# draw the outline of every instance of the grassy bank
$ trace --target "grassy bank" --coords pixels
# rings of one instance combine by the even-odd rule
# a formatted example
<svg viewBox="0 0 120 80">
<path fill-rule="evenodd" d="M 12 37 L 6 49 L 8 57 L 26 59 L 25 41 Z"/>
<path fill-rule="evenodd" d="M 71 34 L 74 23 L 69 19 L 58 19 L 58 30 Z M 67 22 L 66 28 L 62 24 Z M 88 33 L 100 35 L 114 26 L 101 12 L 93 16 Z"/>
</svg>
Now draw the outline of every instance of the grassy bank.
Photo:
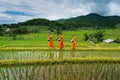
<svg viewBox="0 0 120 80">
<path fill-rule="evenodd" d="M 7 36 L 2 36 L 4 37 L 0 36 L 0 46 L 11 44 L 17 44 L 15 45 L 22 44 L 46 44 L 48 43 L 47 38 L 48 40 L 48 33 L 50 32 L 46 31 L 44 31 L 40 33 L 27 34 L 25 35 L 17 35 L 16 40 L 12 40 L 12 38 Z M 95 30 L 79 30 L 75 31 L 63 31 L 64 38 L 64 42 L 65 46 L 67 44 L 71 44 L 70 40 L 71 40 L 73 34 L 75 34 L 77 38 L 77 44 L 86 44 L 90 45 L 93 43 L 88 42 L 90 41 L 86 42 L 85 43 L 84 38 L 83 34 L 85 33 L 88 33 L 95 32 Z M 105 30 L 106 32 L 105 39 L 109 38 L 114 39 L 119 38 L 120 34 L 120 32 L 119 34 L 120 29 L 109 29 Z M 59 44 L 58 43 L 58 41 L 57 41 L 59 36 L 57 34 L 53 33 L 52 32 L 53 36 L 53 40 L 55 45 Z"/>
</svg>

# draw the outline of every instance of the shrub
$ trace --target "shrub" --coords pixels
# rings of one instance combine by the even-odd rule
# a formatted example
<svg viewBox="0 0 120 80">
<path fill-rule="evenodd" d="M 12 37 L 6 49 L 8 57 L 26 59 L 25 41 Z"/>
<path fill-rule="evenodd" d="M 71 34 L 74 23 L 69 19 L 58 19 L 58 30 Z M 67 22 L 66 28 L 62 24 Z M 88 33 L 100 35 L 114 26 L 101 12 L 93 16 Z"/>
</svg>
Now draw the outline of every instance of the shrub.
<svg viewBox="0 0 120 80">
<path fill-rule="evenodd" d="M 85 33 L 84 36 L 84 40 L 87 41 L 89 40 L 89 37 L 87 33 Z"/>
<path fill-rule="evenodd" d="M 84 40 L 87 41 L 89 40 L 95 43 L 99 43 L 103 41 L 104 40 L 105 32 L 104 30 L 98 30 L 94 33 L 90 33 L 90 34 L 85 33 L 84 36 Z"/>
<path fill-rule="evenodd" d="M 116 43 L 120 43 L 120 39 L 118 38 L 115 40 L 113 41 Z"/>
<path fill-rule="evenodd" d="M 4 31 L 2 26 L 0 24 L 0 36 L 3 36 L 4 35 Z"/>
</svg>

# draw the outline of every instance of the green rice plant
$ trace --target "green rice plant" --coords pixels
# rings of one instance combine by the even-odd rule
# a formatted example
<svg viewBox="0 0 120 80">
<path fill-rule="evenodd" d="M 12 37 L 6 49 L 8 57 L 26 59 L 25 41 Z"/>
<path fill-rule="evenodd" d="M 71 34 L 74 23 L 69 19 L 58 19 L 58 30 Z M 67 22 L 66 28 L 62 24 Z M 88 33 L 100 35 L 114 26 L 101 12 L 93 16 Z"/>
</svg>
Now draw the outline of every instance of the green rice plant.
<svg viewBox="0 0 120 80">
<path fill-rule="evenodd" d="M 54 66 L 54 76 L 56 80 L 57 78 L 57 62 Z"/>
<path fill-rule="evenodd" d="M 101 69 L 102 64 L 99 64 L 95 66 L 95 72 L 96 70 L 95 79 L 97 80 L 99 75 L 102 68 Z"/>
<path fill-rule="evenodd" d="M 113 80 L 114 73 L 115 69 L 115 65 L 111 65 L 112 71 L 110 76 L 110 80 Z"/>
<path fill-rule="evenodd" d="M 68 71 L 68 67 L 66 62 L 65 64 L 65 68 L 67 76 L 67 79 L 69 74 Z"/>
<path fill-rule="evenodd" d="M 71 70 L 71 74 L 73 79 L 75 79 L 76 75 L 75 77 L 74 68 L 73 69 L 74 65 L 74 64 L 71 63 L 71 68 L 70 66 Z"/>
<path fill-rule="evenodd" d="M 45 68 L 43 66 L 42 71 L 42 76 L 43 76 L 42 80 L 45 80 Z"/>
<path fill-rule="evenodd" d="M 62 72 L 62 64 L 60 64 L 60 70 L 61 80 L 65 80 L 64 79 Z"/>
<path fill-rule="evenodd" d="M 5 80 L 5 78 L 4 69 L 2 68 L 0 68 L 0 72 L 1 76 L 0 79 L 3 80 L 1 79 Z"/>
<path fill-rule="evenodd" d="M 34 71 L 33 80 L 37 80 L 37 74 L 38 68 L 36 64 L 34 66 Z"/>
<path fill-rule="evenodd" d="M 28 74 L 28 79 L 30 80 L 32 75 L 32 69 L 34 69 L 30 66 L 28 66 L 28 71 L 29 69 Z"/>
<path fill-rule="evenodd" d="M 0 55 L 1 59 L 0 57 L 0 60 L 7 60 L 5 59 L 10 60 L 11 59 L 20 60 L 31 59 L 29 60 L 40 59 L 38 60 L 42 59 L 40 60 L 46 59 L 50 59 L 49 56 L 50 52 L 49 54 L 49 51 L 9 51 L 7 52 L 3 51 Z M 63 53 L 64 58 L 79 58 L 83 57 L 81 58 L 92 57 L 101 57 L 99 58 L 104 57 L 109 57 L 113 58 L 114 57 L 118 57 L 119 59 L 120 55 L 118 50 L 118 52 L 116 51 L 111 51 L 113 52 L 109 51 L 100 51 L 102 52 L 96 51 L 75 51 L 75 57 L 68 56 L 70 55 L 70 51 L 65 51 L 65 53 Z M 55 53 L 57 53 L 57 52 L 56 50 L 53 54 L 59 55 Z M 59 59 L 57 58 L 52 58 L 55 59 Z"/>
<path fill-rule="evenodd" d="M 79 80 L 80 76 L 79 75 L 79 62 L 76 62 L 76 66 L 74 67 L 76 67 L 76 71 L 77 79 L 75 80 Z"/>
<path fill-rule="evenodd" d="M 31 77 L 30 80 L 34 80 L 35 74 L 35 65 L 32 65 L 32 69 L 30 73 L 31 73 Z"/>
<path fill-rule="evenodd" d="M 96 76 L 96 78 L 97 80 L 99 75 L 100 77 L 100 74 L 102 71 L 104 64 L 103 62 L 102 64 L 100 64 L 99 70 Z"/>
<path fill-rule="evenodd" d="M 6 79 L 9 80 L 10 80 L 9 71 L 8 73 L 8 68 L 6 66 L 5 70 L 6 74 Z"/>
<path fill-rule="evenodd" d="M 81 69 L 79 76 L 80 74 L 80 79 L 83 80 L 83 72 L 84 68 L 82 66 L 81 68 L 80 71 Z M 80 65 L 80 64 L 79 63 L 79 65 Z"/>
<path fill-rule="evenodd" d="M 28 80 L 29 78 L 29 73 L 28 75 L 29 71 L 28 65 L 26 68 L 25 66 L 26 70 L 26 73 L 25 71 L 26 75 L 26 78 L 24 79 Z"/>
<path fill-rule="evenodd" d="M 119 80 L 120 78 L 120 71 L 119 73 L 120 67 L 119 66 L 120 64 L 118 62 L 117 65 L 116 65 L 118 70 L 116 71 L 117 75 L 116 78 L 117 76 L 117 80 Z"/>
<path fill-rule="evenodd" d="M 108 80 L 108 66 L 106 65 L 104 72 L 104 78 L 107 80 Z"/>
<path fill-rule="evenodd" d="M 47 74 L 48 72 L 47 77 L 48 75 L 47 80 L 51 80 L 51 68 L 52 64 L 50 62 L 47 66 Z"/>
<path fill-rule="evenodd" d="M 33 48 L 28 48 L 30 47 L 24 48 L 25 47 L 21 48 L 0 48 L 0 51 L 61 51 L 57 48 L 55 49 L 51 49 L 51 50 L 47 48 L 35 48 L 37 47 Z M 78 48 L 74 50 L 77 51 L 120 51 L 120 50 L 119 46 L 118 48 L 114 48 L 110 47 L 112 48 Z M 64 48 L 66 49 L 62 49 L 62 51 L 74 51 L 70 48 Z"/>
<path fill-rule="evenodd" d="M 39 65 L 35 64 L 27 65 L 9 66 L 1 66 L 0 69 L 0 76 L 1 80 L 23 80 L 21 79 L 26 80 L 37 80 L 41 79 L 42 80 L 47 80 L 45 79 L 49 80 L 50 78 L 50 80 L 54 78 L 56 80 L 75 80 L 73 79 L 78 80 L 100 80 L 98 79 L 107 80 L 119 80 L 119 75 L 120 63 L 109 62 L 105 63 L 104 62 L 98 63 L 94 62 L 96 63 L 89 63 L 83 62 L 85 63 L 77 62 L 71 62 L 67 63 L 69 62 L 60 63 L 56 62 L 57 63 L 52 63 L 48 62 L 50 63 L 40 63 Z M 60 74 L 60 75 L 58 74 L 57 76 L 57 72 L 61 73 Z M 56 71 L 58 70 L 58 67 L 60 71 Z M 49 73 L 53 73 L 53 77 L 52 74 Z M 65 71 L 65 75 L 64 73 Z M 51 67 L 53 68 L 50 68 Z"/>
<path fill-rule="evenodd" d="M 51 65 L 48 65 L 48 79 L 51 80 L 50 75 L 51 69 Z"/>
<path fill-rule="evenodd" d="M 105 77 L 106 70 L 105 72 L 106 68 L 107 67 L 104 67 L 103 72 L 101 76 L 102 79 L 106 78 Z"/>
<path fill-rule="evenodd" d="M 24 79 L 23 69 L 22 65 L 19 69 L 19 77 L 20 79 Z"/>
<path fill-rule="evenodd" d="M 54 53 L 50 53 L 49 55 L 49 59 L 54 59 Z"/>
<path fill-rule="evenodd" d="M 89 66 L 88 70 L 88 74 L 89 80 L 92 80 L 93 75 L 94 75 L 93 71 L 91 71 L 92 67 Z"/>
</svg>

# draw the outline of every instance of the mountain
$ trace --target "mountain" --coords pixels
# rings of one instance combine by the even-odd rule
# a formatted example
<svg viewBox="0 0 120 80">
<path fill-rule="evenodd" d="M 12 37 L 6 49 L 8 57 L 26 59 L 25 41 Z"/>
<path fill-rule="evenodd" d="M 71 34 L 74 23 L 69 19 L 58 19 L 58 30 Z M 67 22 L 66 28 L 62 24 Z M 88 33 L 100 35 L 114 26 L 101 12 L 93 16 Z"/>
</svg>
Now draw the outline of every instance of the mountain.
<svg viewBox="0 0 120 80">
<path fill-rule="evenodd" d="M 64 19 L 58 20 L 56 21 L 64 25 L 68 28 L 74 28 L 77 29 L 75 28 L 87 27 L 91 27 L 96 28 L 94 27 L 101 28 L 114 28 L 115 25 L 119 23 L 120 23 L 120 17 L 118 16 L 102 16 L 98 14 L 94 13 L 90 13 L 92 14 L 89 14 L 85 16 L 79 16 L 74 18 Z"/>
<path fill-rule="evenodd" d="M 40 26 L 42 26 L 50 28 L 58 28 L 58 27 L 62 29 L 64 29 L 65 26 L 62 24 L 56 21 L 52 21 L 45 19 L 37 18 L 39 19 L 33 19 L 23 22 L 17 23 L 21 26 L 37 26 L 35 27 Z"/>
<path fill-rule="evenodd" d="M 50 25 L 55 23 L 56 22 L 52 21 L 46 19 L 36 18 L 38 19 L 33 19 L 23 22 L 18 23 L 19 25 L 28 26 L 50 26 Z"/>
<path fill-rule="evenodd" d="M 101 29 L 106 28 L 115 28 L 115 25 L 120 24 L 120 16 L 102 16 L 98 14 L 94 13 L 92 13 L 87 15 L 82 16 L 74 17 L 66 19 L 61 19 L 52 21 L 47 19 L 42 19 L 40 18 L 28 20 L 24 22 L 20 22 L 16 24 L 12 24 L 8 25 L 9 24 L 4 24 L 1 26 L 9 26 L 7 27 L 12 28 L 22 26 L 33 26 L 37 28 L 35 29 L 45 27 L 48 29 L 53 29 L 51 30 L 56 29 L 60 28 L 58 29 L 69 30 L 74 30 L 82 28 L 87 28 L 85 29 L 92 28 L 103 28 Z M 37 27 L 40 26 L 42 27 Z"/>
</svg>

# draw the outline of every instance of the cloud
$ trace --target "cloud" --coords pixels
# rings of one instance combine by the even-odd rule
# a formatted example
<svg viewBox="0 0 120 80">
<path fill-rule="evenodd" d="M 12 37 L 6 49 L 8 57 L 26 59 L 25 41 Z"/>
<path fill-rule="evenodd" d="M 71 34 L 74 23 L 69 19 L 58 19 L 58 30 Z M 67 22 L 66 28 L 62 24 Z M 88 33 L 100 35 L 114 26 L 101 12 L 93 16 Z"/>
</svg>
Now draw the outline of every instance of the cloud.
<svg viewBox="0 0 120 80">
<path fill-rule="evenodd" d="M 63 18 L 67 18 L 74 17 L 82 15 L 85 15 L 91 13 L 97 13 L 103 15 L 120 15 L 120 0 L 0 0 L 0 23 L 15 23 L 24 21 L 35 18 L 44 18 L 52 20 Z"/>
<path fill-rule="evenodd" d="M 108 15 L 120 15 L 120 5 L 117 3 L 120 3 L 120 1 L 116 2 L 111 2 L 109 5 L 110 10 Z"/>
</svg>

